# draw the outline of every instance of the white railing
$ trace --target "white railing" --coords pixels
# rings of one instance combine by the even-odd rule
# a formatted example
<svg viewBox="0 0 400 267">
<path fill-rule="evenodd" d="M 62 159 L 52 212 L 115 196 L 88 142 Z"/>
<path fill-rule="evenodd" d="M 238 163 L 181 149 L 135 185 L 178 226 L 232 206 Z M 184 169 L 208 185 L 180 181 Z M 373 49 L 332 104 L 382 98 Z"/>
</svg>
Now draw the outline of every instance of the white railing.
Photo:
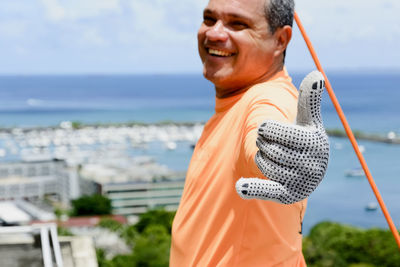
<svg viewBox="0 0 400 267">
<path fill-rule="evenodd" d="M 41 240 L 42 252 L 44 267 L 53 267 L 53 259 L 52 248 L 53 250 L 56 266 L 57 267 L 63 267 L 63 264 L 61 251 L 57 233 L 57 224 L 36 224 L 29 226 L 14 226 L 0 227 L 0 235 L 17 234 L 25 233 L 26 234 L 40 234 Z M 51 237 L 52 245 L 50 245 L 50 241 L 49 236 Z"/>
</svg>

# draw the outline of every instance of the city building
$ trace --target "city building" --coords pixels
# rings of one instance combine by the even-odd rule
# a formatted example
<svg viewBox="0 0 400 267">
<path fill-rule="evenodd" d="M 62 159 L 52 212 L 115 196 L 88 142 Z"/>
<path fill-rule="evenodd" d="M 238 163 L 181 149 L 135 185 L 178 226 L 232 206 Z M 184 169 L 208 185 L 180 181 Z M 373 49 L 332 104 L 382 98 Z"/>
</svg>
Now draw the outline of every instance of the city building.
<svg viewBox="0 0 400 267">
<path fill-rule="evenodd" d="M 184 179 L 179 180 L 168 180 L 152 182 L 153 181 L 145 182 L 115 183 L 106 183 L 101 185 L 101 193 L 107 196 L 111 200 L 112 204 L 113 214 L 126 215 L 137 215 L 145 212 L 150 209 L 161 207 L 167 210 L 176 210 L 178 207 L 182 193 L 184 184 Z"/>
<path fill-rule="evenodd" d="M 54 197 L 59 201 L 66 204 L 71 200 L 80 196 L 79 179 L 76 168 L 68 166 L 64 160 L 52 159 L 47 160 L 34 160 L 14 162 L 4 162 L 0 163 L 0 200 L 24 199 L 25 198 L 32 199 L 36 198 L 43 199 L 45 196 Z"/>
</svg>

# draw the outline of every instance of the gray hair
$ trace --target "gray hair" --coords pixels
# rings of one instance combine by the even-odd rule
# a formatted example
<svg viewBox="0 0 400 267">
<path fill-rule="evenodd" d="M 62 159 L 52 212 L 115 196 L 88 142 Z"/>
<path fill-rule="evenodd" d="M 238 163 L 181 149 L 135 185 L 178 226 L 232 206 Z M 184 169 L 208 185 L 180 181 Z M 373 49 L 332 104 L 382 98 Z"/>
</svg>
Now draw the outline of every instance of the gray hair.
<svg viewBox="0 0 400 267">
<path fill-rule="evenodd" d="M 286 25 L 293 26 L 294 9 L 295 7 L 294 0 L 265 0 L 265 4 L 264 9 L 265 16 L 269 25 L 270 31 L 273 34 L 277 29 Z M 283 53 L 283 63 L 285 62 L 286 52 L 286 48 Z"/>
<path fill-rule="evenodd" d="M 265 0 L 265 16 L 269 25 L 271 33 L 275 33 L 276 29 L 282 27 L 286 25 L 293 26 L 294 9 L 295 5 L 293 0 Z"/>
</svg>

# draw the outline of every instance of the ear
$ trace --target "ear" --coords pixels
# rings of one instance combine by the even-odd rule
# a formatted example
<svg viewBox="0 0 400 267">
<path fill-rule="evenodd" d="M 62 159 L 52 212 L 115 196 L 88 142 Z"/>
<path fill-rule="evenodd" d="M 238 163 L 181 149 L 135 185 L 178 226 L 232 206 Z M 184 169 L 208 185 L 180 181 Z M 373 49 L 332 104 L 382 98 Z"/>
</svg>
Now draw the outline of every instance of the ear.
<svg viewBox="0 0 400 267">
<path fill-rule="evenodd" d="M 288 25 L 286 25 L 282 27 L 277 29 L 276 30 L 274 34 L 275 35 L 276 45 L 275 56 L 278 56 L 282 54 L 286 49 L 291 39 L 292 35 L 292 27 Z"/>
</svg>

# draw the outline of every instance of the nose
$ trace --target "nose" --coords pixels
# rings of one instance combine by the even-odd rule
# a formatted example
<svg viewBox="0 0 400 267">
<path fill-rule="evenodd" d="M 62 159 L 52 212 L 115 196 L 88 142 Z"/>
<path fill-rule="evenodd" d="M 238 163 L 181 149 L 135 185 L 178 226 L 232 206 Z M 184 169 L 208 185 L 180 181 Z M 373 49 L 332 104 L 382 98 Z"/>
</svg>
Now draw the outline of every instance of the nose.
<svg viewBox="0 0 400 267">
<path fill-rule="evenodd" d="M 219 20 L 211 27 L 209 29 L 206 33 L 206 36 L 209 41 L 226 41 L 228 38 L 228 33 L 227 33 L 223 23 Z"/>
</svg>

